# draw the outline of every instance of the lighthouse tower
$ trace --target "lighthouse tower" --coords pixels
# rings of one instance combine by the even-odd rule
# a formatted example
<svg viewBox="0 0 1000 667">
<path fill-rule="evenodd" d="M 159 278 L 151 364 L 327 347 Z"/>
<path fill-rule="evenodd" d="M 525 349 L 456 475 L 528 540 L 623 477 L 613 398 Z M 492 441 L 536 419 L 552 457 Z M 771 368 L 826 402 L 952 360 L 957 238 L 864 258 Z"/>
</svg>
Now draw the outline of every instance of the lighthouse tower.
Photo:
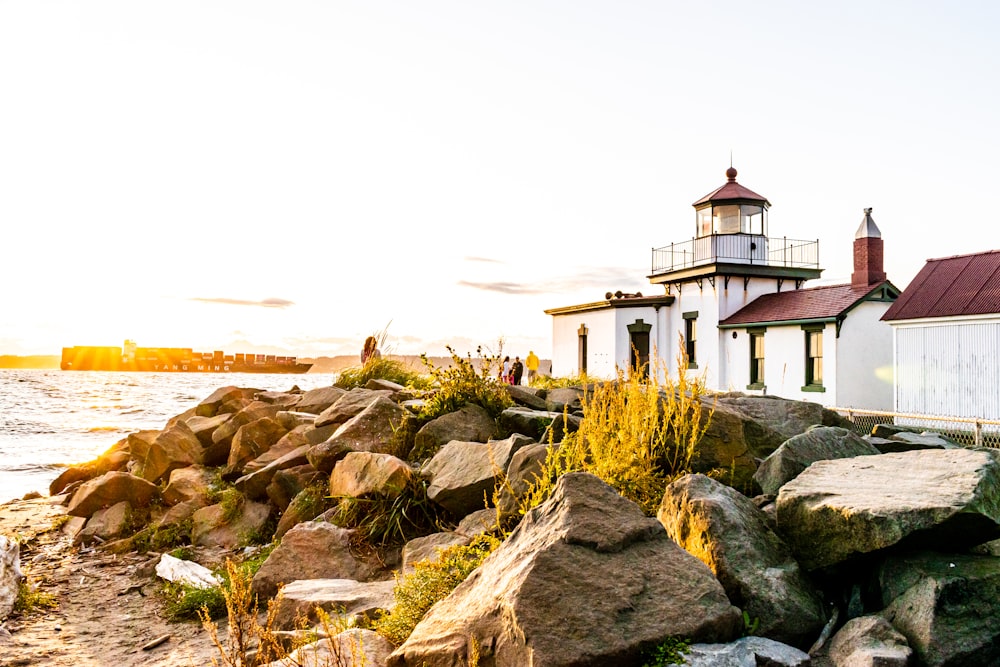
<svg viewBox="0 0 1000 667">
<path fill-rule="evenodd" d="M 666 293 L 676 297 L 673 308 L 661 310 L 659 331 L 662 337 L 655 342 L 660 356 L 671 369 L 678 352 L 683 351 L 691 368 L 706 372 L 710 387 L 724 365 L 717 327 L 720 322 L 763 294 L 800 289 L 805 281 L 819 277 L 822 272 L 818 265 L 818 240 L 800 240 L 769 236 L 768 213 L 771 205 L 767 198 L 737 182 L 737 169 L 729 167 L 724 184 L 695 202 L 695 235 L 689 240 L 653 249 L 650 283 L 664 286 Z M 678 341 L 665 338 L 669 332 L 681 332 L 684 349 L 678 349 Z"/>
</svg>

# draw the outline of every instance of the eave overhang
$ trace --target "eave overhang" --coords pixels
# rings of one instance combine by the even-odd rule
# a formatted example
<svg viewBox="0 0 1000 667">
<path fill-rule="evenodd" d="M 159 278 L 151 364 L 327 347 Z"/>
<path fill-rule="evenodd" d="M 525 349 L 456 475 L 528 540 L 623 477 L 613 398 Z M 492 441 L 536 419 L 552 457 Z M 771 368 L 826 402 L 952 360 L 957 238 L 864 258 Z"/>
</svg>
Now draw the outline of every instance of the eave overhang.
<svg viewBox="0 0 1000 667">
<path fill-rule="evenodd" d="M 677 283 L 688 282 L 713 276 L 752 277 L 775 278 L 801 280 L 807 280 L 819 278 L 824 269 L 805 267 L 789 267 L 758 264 L 732 263 L 717 262 L 679 270 L 649 275 L 647 279 L 653 284 Z"/>
<path fill-rule="evenodd" d="M 638 307 L 668 307 L 674 303 L 675 297 L 671 295 L 659 295 L 661 296 L 642 297 L 605 300 L 583 304 L 547 309 L 543 312 L 548 315 L 560 315 L 589 312 L 610 309 Z"/>
</svg>

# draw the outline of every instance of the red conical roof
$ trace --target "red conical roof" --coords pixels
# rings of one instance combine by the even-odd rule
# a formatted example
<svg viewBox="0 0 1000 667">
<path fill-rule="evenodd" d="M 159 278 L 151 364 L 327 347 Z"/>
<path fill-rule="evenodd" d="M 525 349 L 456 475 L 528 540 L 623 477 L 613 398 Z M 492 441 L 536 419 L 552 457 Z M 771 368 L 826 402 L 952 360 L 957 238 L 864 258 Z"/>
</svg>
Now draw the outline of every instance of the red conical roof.
<svg viewBox="0 0 1000 667">
<path fill-rule="evenodd" d="M 737 183 L 736 180 L 737 171 L 732 166 L 726 171 L 727 179 L 727 183 L 695 202 L 692 206 L 697 207 L 703 204 L 736 200 L 749 200 L 760 203 L 769 208 L 770 204 L 766 198 Z"/>
</svg>

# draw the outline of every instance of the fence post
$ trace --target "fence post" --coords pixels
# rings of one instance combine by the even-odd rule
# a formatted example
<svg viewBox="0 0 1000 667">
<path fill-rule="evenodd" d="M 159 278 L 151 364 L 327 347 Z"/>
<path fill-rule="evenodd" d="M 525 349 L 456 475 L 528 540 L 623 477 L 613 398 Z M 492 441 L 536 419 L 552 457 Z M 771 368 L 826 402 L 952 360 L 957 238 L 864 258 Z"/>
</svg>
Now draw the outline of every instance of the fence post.
<svg viewBox="0 0 1000 667">
<path fill-rule="evenodd" d="M 982 424 L 978 419 L 975 423 L 975 447 L 983 447 L 982 436 Z"/>
</svg>

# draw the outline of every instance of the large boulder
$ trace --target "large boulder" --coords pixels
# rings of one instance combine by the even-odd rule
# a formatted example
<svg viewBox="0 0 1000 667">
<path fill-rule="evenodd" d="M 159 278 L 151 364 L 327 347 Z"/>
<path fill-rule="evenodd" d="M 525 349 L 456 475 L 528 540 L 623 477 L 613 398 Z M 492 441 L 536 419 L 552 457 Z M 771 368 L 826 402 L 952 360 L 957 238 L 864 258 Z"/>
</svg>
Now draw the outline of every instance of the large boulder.
<svg viewBox="0 0 1000 667">
<path fill-rule="evenodd" d="M 311 465 L 306 464 L 277 471 L 274 475 L 272 481 L 267 487 L 266 492 L 269 499 L 280 511 L 284 511 L 295 497 L 305 489 L 323 480 L 326 476 Z"/>
<path fill-rule="evenodd" d="M 304 579 L 349 579 L 357 581 L 367 581 L 382 577 L 383 573 L 381 566 L 374 557 L 368 558 L 355 554 L 351 548 L 352 531 L 323 522 L 305 522 L 297 525 L 285 534 L 278 547 L 273 550 L 253 578 L 252 589 L 258 596 L 273 597 L 280 586 L 292 581 Z"/>
<path fill-rule="evenodd" d="M 239 478 L 234 482 L 234 486 L 248 497 L 255 500 L 261 500 L 265 498 L 268 485 L 272 482 L 276 473 L 285 469 L 308 464 L 307 453 L 310 448 L 309 444 L 304 444 L 274 460 L 267 465 Z"/>
<path fill-rule="evenodd" d="M 828 423 L 836 419 L 819 404 L 805 401 L 787 399 L 774 396 L 749 396 L 737 394 L 725 394 L 718 397 L 717 406 L 738 412 L 746 417 L 748 421 L 759 426 L 761 433 L 755 434 L 753 425 L 748 425 L 747 439 L 755 450 L 765 449 L 773 442 L 771 433 L 777 433 L 783 441 L 805 432 L 812 426 L 843 426 L 843 422 Z"/>
<path fill-rule="evenodd" d="M 427 494 L 429 498 L 457 516 L 463 516 L 492 503 L 493 492 L 499 475 L 506 469 L 513 455 L 521 448 L 534 443 L 533 439 L 518 434 L 504 440 L 485 443 L 474 442 L 452 441 L 443 446 L 434 457 L 423 466 L 421 473 L 429 479 Z"/>
<path fill-rule="evenodd" d="M 161 432 L 155 439 L 142 459 L 132 458 L 138 462 L 136 474 L 151 482 L 155 483 L 167 476 L 175 469 L 201 464 L 204 459 L 204 447 L 192 430 L 183 422 L 179 422 Z"/>
<path fill-rule="evenodd" d="M 521 503 L 541 474 L 543 466 L 548 456 L 550 444 L 538 443 L 524 446 L 513 455 L 505 473 L 505 482 L 499 491 L 496 508 L 502 517 L 515 516 L 519 513 Z"/>
<path fill-rule="evenodd" d="M 317 415 L 321 413 L 339 400 L 339 399 L 348 392 L 340 387 L 331 386 L 327 387 L 321 387 L 305 392 L 296 406 L 296 410 Z"/>
<path fill-rule="evenodd" d="M 329 407 L 320 412 L 314 423 L 318 427 L 333 425 L 342 425 L 365 410 L 377 397 L 388 398 L 394 393 L 386 390 L 377 391 L 361 388 L 355 388 L 345 393 Z"/>
<path fill-rule="evenodd" d="M 124 500 L 110 507 L 98 510 L 91 516 L 83 530 L 76 534 L 73 541 L 75 545 L 90 544 L 96 540 L 107 541 L 123 536 L 131 521 L 132 508 L 129 502 Z"/>
<path fill-rule="evenodd" d="M 393 605 L 393 590 L 396 584 L 394 580 L 371 582 L 362 582 L 346 579 L 309 579 L 292 581 L 283 586 L 275 616 L 274 627 L 281 630 L 290 630 L 303 623 L 314 626 L 320 619 L 317 610 L 347 617 L 374 619 L 378 612 L 390 609 Z"/>
<path fill-rule="evenodd" d="M 341 425 L 325 444 L 330 447 L 344 447 L 351 451 L 367 451 L 391 454 L 405 458 L 408 452 L 401 451 L 404 447 L 401 439 L 397 434 L 406 419 L 407 411 L 384 396 L 377 396 L 362 411 Z M 349 392 L 336 405 L 348 398 Z"/>
<path fill-rule="evenodd" d="M 512 399 L 515 403 L 535 410 L 545 411 L 547 408 L 545 397 L 547 393 L 545 390 L 521 385 L 505 385 L 505 388 Z"/>
<path fill-rule="evenodd" d="M 548 391 L 546 395 L 546 410 L 560 413 L 567 412 L 571 413 L 582 410 L 582 401 L 585 395 L 586 389 L 582 387 L 566 387 L 564 388 L 555 388 Z"/>
<path fill-rule="evenodd" d="M 228 510 L 221 504 L 212 505 L 199 509 L 192 514 L 191 542 L 195 545 L 210 547 L 220 547 L 228 549 L 246 545 L 253 541 L 267 541 L 271 536 L 263 532 L 272 516 L 273 508 L 268 504 L 249 501 L 242 501 L 235 510 Z"/>
<path fill-rule="evenodd" d="M 195 415 L 184 420 L 184 422 L 192 431 L 204 447 L 209 447 L 213 444 L 212 435 L 217 428 L 232 418 L 232 413 L 224 413 L 213 417 L 206 417 Z"/>
<path fill-rule="evenodd" d="M 880 570 L 879 579 L 883 604 L 888 605 L 882 613 L 891 624 L 904 635 L 922 665 L 937 667 L 957 665 L 1000 665 L 1000 558 L 985 556 L 925 552 L 906 556 L 888 558 Z"/>
<path fill-rule="evenodd" d="M 210 469 L 200 466 L 191 466 L 174 470 L 169 474 L 168 483 L 162 494 L 163 500 L 169 505 L 174 505 L 197 498 L 211 495 L 215 481 L 215 473 Z"/>
<path fill-rule="evenodd" d="M 145 506 L 154 498 L 159 496 L 159 490 L 155 485 L 140 477 L 123 472 L 108 472 L 101 476 L 82 484 L 74 494 L 67 508 L 67 513 L 72 516 L 90 517 L 98 510 L 128 500 L 134 507 Z"/>
<path fill-rule="evenodd" d="M 637 664 L 642 652 L 672 636 L 705 642 L 725 642 L 736 638 L 742 626 L 740 611 L 731 605 L 710 569 L 671 541 L 661 525 L 596 477 L 582 472 L 563 475 L 549 500 L 529 512 L 507 540 L 449 596 L 432 607 L 405 641 L 390 657 L 387 665 L 440 667 L 464 664 L 476 644 L 484 664 L 547 666 Z"/>
<path fill-rule="evenodd" d="M 414 457 L 432 456 L 443 445 L 454 440 L 485 442 L 496 435 L 497 423 L 484 408 L 475 404 L 469 404 L 455 412 L 447 413 L 424 424 L 415 435 Z"/>
<path fill-rule="evenodd" d="M 843 459 L 818 461 L 782 487 L 777 498 L 776 517 L 778 528 L 804 568 L 812 570 L 833 565 L 862 554 L 869 554 L 900 543 L 912 546 L 943 544 L 958 551 L 1000 537 L 1000 457 L 996 451 L 954 449 L 950 450 L 927 450 Z"/>
<path fill-rule="evenodd" d="M 899 632 L 882 616 L 872 615 L 852 618 L 833 636 L 826 655 L 833 667 L 906 667 L 912 664 L 913 651 L 909 646 L 905 637 Z"/>
<path fill-rule="evenodd" d="M 227 464 L 233 440 L 239 430 L 244 426 L 260 419 L 268 418 L 275 419 L 278 413 L 282 411 L 281 406 L 273 405 L 258 401 L 254 401 L 235 413 L 232 417 L 213 431 L 212 436 L 212 445 L 206 448 L 205 455 L 205 464 L 214 466 Z"/>
<path fill-rule="evenodd" d="M 414 563 L 426 560 L 436 562 L 439 558 L 441 551 L 456 545 L 467 545 L 472 541 L 472 537 L 458 532 L 447 531 L 435 533 L 408 541 L 402 549 L 402 563 L 404 572 L 412 572 Z"/>
<path fill-rule="evenodd" d="M 228 481 L 233 481 L 242 475 L 245 465 L 274 446 L 287 431 L 275 418 L 265 417 L 246 424 L 239 428 L 233 439 L 226 465 L 221 477 Z"/>
<path fill-rule="evenodd" d="M 274 535 L 276 539 L 282 538 L 286 532 L 296 525 L 319 518 L 329 509 L 335 506 L 338 501 L 330 498 L 326 495 L 327 491 L 320 480 L 313 484 L 304 488 L 294 496 L 283 511 L 280 518 Z"/>
<path fill-rule="evenodd" d="M 798 649 L 764 637 L 749 636 L 727 644 L 692 644 L 684 655 L 684 665 L 691 667 L 809 667 L 814 664 L 808 654 Z"/>
<path fill-rule="evenodd" d="M 876 447 L 851 431 L 836 427 L 815 427 L 786 441 L 760 464 L 753 477 L 759 486 L 763 494 L 776 494 L 781 486 L 795 477 L 815 461 L 881 454 Z"/>
<path fill-rule="evenodd" d="M 500 428 L 507 433 L 515 433 L 530 437 L 537 441 L 541 440 L 546 431 L 553 422 L 557 420 L 562 421 L 564 416 L 562 412 L 536 410 L 524 407 L 512 407 L 504 410 L 499 417 Z M 572 416 L 568 416 L 569 424 L 579 424 L 579 418 Z"/>
<path fill-rule="evenodd" d="M 760 623 L 756 634 L 801 648 L 808 648 L 822 629 L 826 621 L 821 596 L 799 567 L 785 543 L 772 531 L 764 514 L 751 500 L 731 488 L 703 475 L 685 475 L 667 487 L 657 516 L 671 538 L 687 551 L 709 566 L 723 586 L 730 601 Z"/>
<path fill-rule="evenodd" d="M 287 658 L 267 664 L 263 667 L 286 667 L 290 665 L 321 665 L 325 667 L 384 667 L 387 658 L 393 649 L 392 644 L 379 634 L 371 630 L 352 628 L 325 639 L 319 640 L 296 649 Z"/>
<path fill-rule="evenodd" d="M 49 490 L 50 495 L 58 495 L 74 482 L 87 481 L 111 471 L 122 471 L 127 464 L 130 458 L 127 438 L 121 440 L 96 459 L 92 461 L 68 467 L 54 480 L 50 483 Z"/>
<path fill-rule="evenodd" d="M 414 478 L 413 471 L 406 462 L 392 455 L 369 452 L 351 452 L 336 464 L 330 478 L 329 492 L 331 496 L 356 498 L 369 495 L 376 495 L 388 498 L 398 498 Z"/>
<path fill-rule="evenodd" d="M 255 389 L 241 388 L 233 386 L 225 386 L 214 391 L 211 395 L 200 402 L 196 407 L 195 411 L 198 416 L 209 417 L 214 417 L 222 411 L 223 406 L 235 404 L 250 398 L 260 390 Z"/>
</svg>

